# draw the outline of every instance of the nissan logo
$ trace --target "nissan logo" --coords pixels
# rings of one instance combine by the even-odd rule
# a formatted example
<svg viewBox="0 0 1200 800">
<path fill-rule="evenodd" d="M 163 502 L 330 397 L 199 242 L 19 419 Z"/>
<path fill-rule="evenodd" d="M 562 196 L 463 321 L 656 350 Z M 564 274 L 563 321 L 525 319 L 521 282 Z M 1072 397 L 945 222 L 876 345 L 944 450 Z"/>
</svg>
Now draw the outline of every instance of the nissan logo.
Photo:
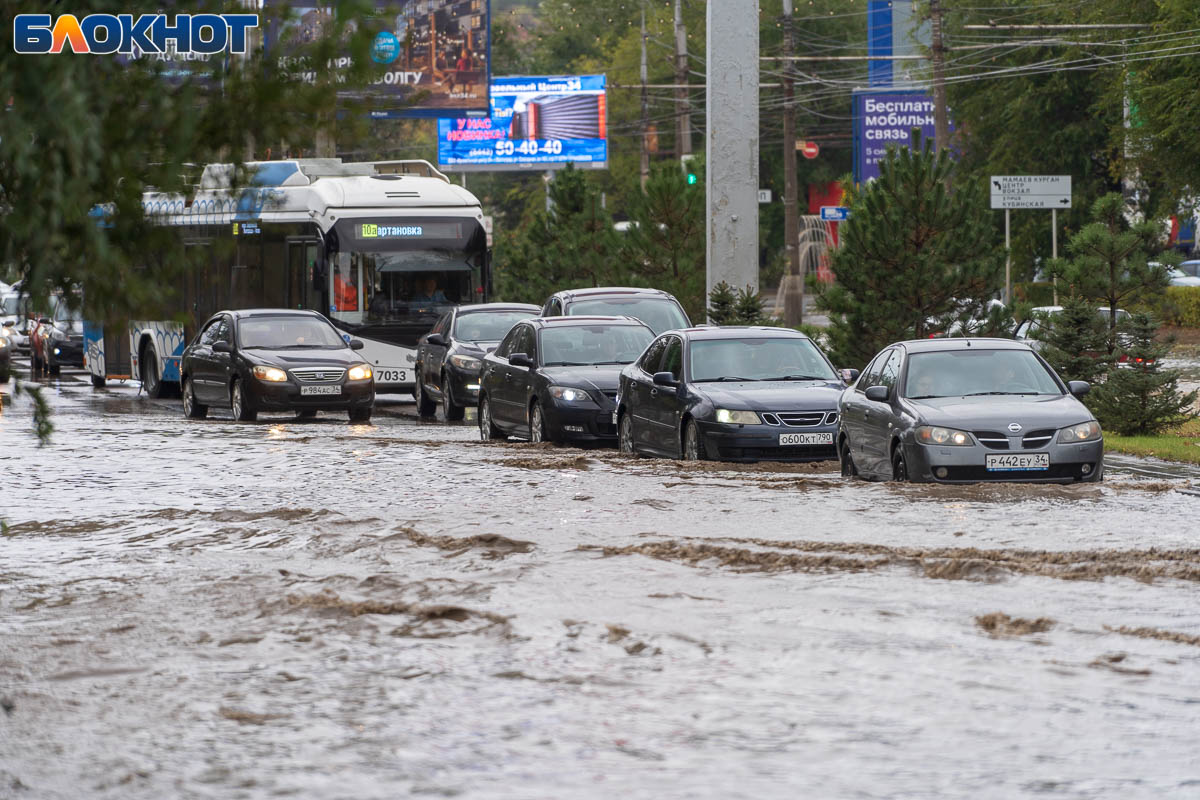
<svg viewBox="0 0 1200 800">
<path fill-rule="evenodd" d="M 1008 429 L 1010 432 L 1017 433 L 1021 431 L 1022 427 L 1019 423 L 1013 422 L 1008 425 Z"/>
</svg>

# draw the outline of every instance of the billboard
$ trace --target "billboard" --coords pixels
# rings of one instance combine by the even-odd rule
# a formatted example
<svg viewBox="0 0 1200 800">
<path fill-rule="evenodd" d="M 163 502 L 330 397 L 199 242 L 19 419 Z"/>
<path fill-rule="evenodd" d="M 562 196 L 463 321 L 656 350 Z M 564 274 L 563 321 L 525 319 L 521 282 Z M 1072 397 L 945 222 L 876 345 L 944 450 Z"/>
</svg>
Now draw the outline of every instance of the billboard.
<svg viewBox="0 0 1200 800">
<path fill-rule="evenodd" d="M 375 15 L 366 22 L 373 36 L 369 58 L 383 68 L 368 88 L 338 92 L 344 99 L 369 100 L 377 107 L 370 113 L 374 118 L 486 115 L 488 111 L 488 88 L 490 72 L 490 0 L 374 0 Z M 337 81 L 338 75 L 351 63 L 347 54 L 316 66 L 303 56 L 303 47 L 320 38 L 332 22 L 333 7 L 283 0 L 264 0 L 264 8 L 273 12 L 266 35 L 267 60 L 300 79 L 313 84 L 319 79 Z"/>
<path fill-rule="evenodd" d="M 856 91 L 853 95 L 854 141 L 855 154 L 854 177 L 857 184 L 879 177 L 879 161 L 885 156 L 888 145 L 907 147 L 910 143 L 912 128 L 919 128 L 923 139 L 932 141 L 935 135 L 934 108 L 932 100 L 927 93 L 915 91 Z M 950 131 L 955 131 L 951 120 Z"/>
<path fill-rule="evenodd" d="M 571 76 L 492 77 L 489 118 L 443 119 L 438 122 L 438 160 L 440 168 L 450 171 L 498 171 L 536 168 L 555 169 L 570 163 L 578 167 L 599 169 L 607 166 L 605 75 Z"/>
</svg>

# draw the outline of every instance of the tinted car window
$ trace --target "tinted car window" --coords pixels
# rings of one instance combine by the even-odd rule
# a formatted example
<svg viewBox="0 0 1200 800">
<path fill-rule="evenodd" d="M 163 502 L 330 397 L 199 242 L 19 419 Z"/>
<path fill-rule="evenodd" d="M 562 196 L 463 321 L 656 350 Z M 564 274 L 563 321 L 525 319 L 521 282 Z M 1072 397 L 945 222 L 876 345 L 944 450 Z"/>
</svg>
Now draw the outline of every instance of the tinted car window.
<svg viewBox="0 0 1200 800">
<path fill-rule="evenodd" d="M 431 330 L 432 333 L 437 333 L 445 335 L 448 331 L 451 314 L 447 313 L 440 318 L 439 319 Z"/>
<path fill-rule="evenodd" d="M 884 386 L 893 387 L 897 385 L 902 357 L 901 351 L 897 349 L 892 351 L 892 353 L 880 371 L 877 383 Z"/>
<path fill-rule="evenodd" d="M 513 328 L 508 332 L 495 350 L 496 356 L 507 358 L 513 351 L 512 347 L 520 336 L 520 328 Z"/>
<path fill-rule="evenodd" d="M 811 340 L 795 337 L 764 338 L 760 337 L 698 340 L 692 342 L 690 355 L 691 381 L 709 381 L 735 377 L 752 380 L 814 379 L 835 381 L 839 379 Z"/>
<path fill-rule="evenodd" d="M 238 327 L 241 348 L 282 349 L 319 348 L 324 349 L 345 347 L 344 343 L 338 333 L 329 323 L 317 318 L 305 316 L 272 316 L 243 319 Z"/>
<path fill-rule="evenodd" d="M 646 324 L 656 334 L 669 330 L 688 327 L 688 320 L 676 302 L 668 298 L 650 297 L 618 297 L 614 298 L 592 299 L 581 300 L 571 304 L 567 313 L 572 316 L 631 316 Z"/>
<path fill-rule="evenodd" d="M 546 366 L 565 365 L 623 364 L 634 362 L 653 337 L 652 332 L 643 326 L 627 325 L 577 325 L 545 328 L 541 335 L 543 354 L 542 364 Z"/>
<path fill-rule="evenodd" d="M 218 319 L 213 321 L 204 329 L 199 338 L 199 344 L 206 346 L 210 346 L 219 340 L 219 334 L 222 320 Z"/>
<path fill-rule="evenodd" d="M 1039 359 L 1029 350 L 995 350 L 974 349 L 912 354 L 905 382 L 904 396 L 911 398 L 948 397 L 997 394 L 1044 394 L 1061 395 L 1062 391 L 1055 379 Z"/>
<path fill-rule="evenodd" d="M 682 371 L 682 341 L 677 337 L 668 337 L 668 343 L 664 354 L 661 371 L 665 371 L 673 373 L 678 379 L 681 375 Z"/>
<path fill-rule="evenodd" d="M 856 390 L 861 392 L 873 385 L 877 385 L 879 381 L 879 373 L 885 363 L 891 355 L 893 351 L 889 349 L 882 352 L 873 360 L 860 377 L 855 386 Z"/>
<path fill-rule="evenodd" d="M 495 341 L 501 339 L 518 321 L 536 316 L 536 312 L 519 311 L 487 312 L 475 312 L 459 315 L 454 326 L 454 338 L 466 341 Z"/>
<path fill-rule="evenodd" d="M 640 367 L 648 373 L 652 374 L 658 371 L 658 366 L 661 362 L 662 355 L 666 347 L 667 341 L 665 337 L 657 340 L 645 351 L 640 361 Z"/>
</svg>

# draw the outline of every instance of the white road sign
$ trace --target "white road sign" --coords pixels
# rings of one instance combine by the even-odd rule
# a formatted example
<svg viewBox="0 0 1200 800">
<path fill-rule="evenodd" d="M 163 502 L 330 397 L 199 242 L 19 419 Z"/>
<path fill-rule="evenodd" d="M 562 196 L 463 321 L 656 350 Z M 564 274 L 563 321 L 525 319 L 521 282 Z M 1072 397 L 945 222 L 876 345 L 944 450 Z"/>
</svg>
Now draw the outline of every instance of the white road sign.
<svg viewBox="0 0 1200 800">
<path fill-rule="evenodd" d="M 1067 209 L 1071 207 L 1071 176 L 1021 176 L 991 176 L 990 183 L 991 209 Z"/>
<path fill-rule="evenodd" d="M 758 203 L 763 204 L 768 204 L 772 202 L 772 193 L 770 189 L 759 189 L 757 191 Z"/>
</svg>

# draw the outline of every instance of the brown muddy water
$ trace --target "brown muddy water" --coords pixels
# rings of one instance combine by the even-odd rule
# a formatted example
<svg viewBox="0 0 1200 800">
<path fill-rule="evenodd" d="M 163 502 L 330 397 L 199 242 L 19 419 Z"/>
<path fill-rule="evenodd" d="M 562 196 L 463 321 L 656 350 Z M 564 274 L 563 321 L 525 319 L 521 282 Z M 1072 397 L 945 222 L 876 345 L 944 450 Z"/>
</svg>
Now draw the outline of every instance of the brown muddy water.
<svg viewBox="0 0 1200 800">
<path fill-rule="evenodd" d="M 0 411 L 0 448 L 7 468 L 0 499 L 0 798 L 391 798 L 410 795 L 481 798 L 825 798 L 1200 797 L 1200 500 L 1185 477 L 1146 480 L 1113 471 L 1100 487 L 924 487 L 844 482 L 831 465 L 738 467 L 624 459 L 611 451 L 480 443 L 474 427 L 416 423 L 388 409 L 372 425 L 347 425 L 342 418 L 184 421 L 174 401 L 150 402 L 123 388 L 101 391 L 66 381 L 51 388 L 58 429 L 51 447 L 35 447 L 24 405 Z"/>
</svg>

